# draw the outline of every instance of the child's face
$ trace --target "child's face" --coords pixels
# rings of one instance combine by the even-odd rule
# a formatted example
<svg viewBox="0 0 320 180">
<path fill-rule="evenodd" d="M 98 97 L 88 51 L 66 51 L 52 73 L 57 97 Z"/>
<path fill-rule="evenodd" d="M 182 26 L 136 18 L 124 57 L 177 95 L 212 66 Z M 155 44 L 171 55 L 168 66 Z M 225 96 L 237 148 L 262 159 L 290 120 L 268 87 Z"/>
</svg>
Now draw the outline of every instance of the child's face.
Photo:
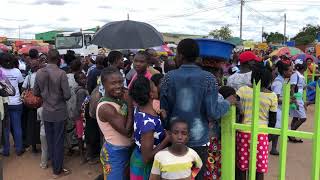
<svg viewBox="0 0 320 180">
<path fill-rule="evenodd" d="M 188 127 L 186 123 L 177 122 L 173 127 L 172 127 L 170 132 L 171 136 L 171 140 L 172 144 L 177 145 L 184 145 L 188 142 L 189 138 L 188 133 Z"/>
</svg>

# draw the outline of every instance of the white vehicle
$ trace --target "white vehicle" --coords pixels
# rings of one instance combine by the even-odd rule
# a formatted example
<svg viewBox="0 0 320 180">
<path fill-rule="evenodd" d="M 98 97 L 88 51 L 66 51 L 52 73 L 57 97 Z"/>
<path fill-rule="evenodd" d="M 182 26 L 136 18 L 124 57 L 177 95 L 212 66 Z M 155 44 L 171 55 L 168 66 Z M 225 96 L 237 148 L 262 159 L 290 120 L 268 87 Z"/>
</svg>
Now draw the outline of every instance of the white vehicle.
<svg viewBox="0 0 320 180">
<path fill-rule="evenodd" d="M 60 54 L 66 54 L 68 50 L 72 50 L 77 54 L 86 56 L 90 54 L 93 55 L 98 55 L 98 46 L 93 44 L 91 44 L 91 39 L 92 40 L 95 33 L 94 31 L 81 31 L 79 32 L 67 32 L 59 33 L 56 35 L 55 44 L 56 49 L 58 50 Z"/>
</svg>

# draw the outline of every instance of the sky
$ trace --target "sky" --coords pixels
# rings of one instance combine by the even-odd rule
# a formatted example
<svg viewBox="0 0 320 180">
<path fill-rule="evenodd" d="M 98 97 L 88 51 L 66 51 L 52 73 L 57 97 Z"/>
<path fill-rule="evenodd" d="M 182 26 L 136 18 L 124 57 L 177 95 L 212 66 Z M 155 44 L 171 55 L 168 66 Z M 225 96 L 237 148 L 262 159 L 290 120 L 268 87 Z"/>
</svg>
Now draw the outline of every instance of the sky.
<svg viewBox="0 0 320 180">
<path fill-rule="evenodd" d="M 206 35 L 212 30 L 220 28 L 222 26 L 229 25 L 233 36 L 239 37 L 240 11 L 240 0 L 0 0 L 1 13 L 0 20 L 0 36 L 15 37 L 19 37 L 19 26 L 20 28 L 20 38 L 33 38 L 36 33 L 44 32 L 52 30 L 79 31 L 81 27 L 83 29 L 92 28 L 97 26 L 101 27 L 109 22 L 123 20 L 127 19 L 127 13 L 130 20 L 141 21 L 149 23 L 161 32 Z M 245 0 L 243 8 L 243 38 L 260 41 L 263 27 L 265 32 L 284 32 L 284 15 L 286 12 L 287 18 L 287 36 L 292 37 L 302 29 L 307 24 L 311 24 L 315 25 L 320 24 L 320 13 L 317 12 L 320 7 L 320 0 Z"/>
</svg>

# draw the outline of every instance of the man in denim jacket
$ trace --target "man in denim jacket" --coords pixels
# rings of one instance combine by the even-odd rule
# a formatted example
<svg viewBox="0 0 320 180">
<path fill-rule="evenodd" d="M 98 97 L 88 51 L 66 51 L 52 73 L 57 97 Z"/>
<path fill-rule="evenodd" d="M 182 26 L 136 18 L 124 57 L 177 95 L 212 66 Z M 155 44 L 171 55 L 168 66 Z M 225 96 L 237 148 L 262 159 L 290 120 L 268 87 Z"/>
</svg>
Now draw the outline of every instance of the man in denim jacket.
<svg viewBox="0 0 320 180">
<path fill-rule="evenodd" d="M 176 119 L 182 119 L 188 122 L 190 137 L 188 146 L 194 149 L 202 159 L 203 163 L 207 161 L 207 145 L 209 142 L 209 134 L 208 119 L 218 119 L 228 111 L 230 104 L 237 100 L 233 97 L 228 97 L 227 100 L 218 100 L 218 90 L 217 90 L 215 77 L 211 73 L 204 71 L 194 63 L 199 55 L 199 48 L 196 41 L 191 39 L 184 39 L 179 44 L 177 48 L 177 64 L 181 65 L 179 69 L 168 72 L 162 81 L 161 92 L 160 96 L 161 106 L 167 113 L 166 124 L 168 124 Z M 204 167 L 203 167 L 196 179 L 203 179 Z"/>
</svg>

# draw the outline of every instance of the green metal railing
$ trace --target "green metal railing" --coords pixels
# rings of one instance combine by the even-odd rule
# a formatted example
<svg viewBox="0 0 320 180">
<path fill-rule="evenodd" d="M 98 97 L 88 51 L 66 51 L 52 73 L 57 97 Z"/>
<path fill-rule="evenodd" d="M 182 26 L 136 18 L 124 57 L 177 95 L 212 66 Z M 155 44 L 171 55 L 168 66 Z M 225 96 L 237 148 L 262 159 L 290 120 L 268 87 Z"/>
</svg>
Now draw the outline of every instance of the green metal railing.
<svg viewBox="0 0 320 180">
<path fill-rule="evenodd" d="M 305 139 L 309 139 L 313 141 L 313 148 L 312 169 L 311 174 L 312 180 L 319 180 L 320 160 L 320 89 L 317 85 L 316 92 L 316 96 L 314 122 L 314 132 L 293 131 L 288 129 L 290 99 L 290 84 L 284 84 L 283 91 L 282 116 L 282 129 L 270 128 L 265 128 L 259 127 L 260 87 L 260 83 L 259 83 L 253 87 L 253 99 L 254 99 L 252 112 L 253 116 L 252 125 L 236 124 L 236 112 L 235 107 L 232 107 L 230 111 L 223 117 L 221 122 L 222 134 L 221 140 L 222 144 L 221 148 L 222 158 L 222 180 L 235 180 L 235 157 L 236 143 L 235 139 L 236 135 L 236 130 L 247 131 L 251 132 L 250 154 L 249 173 L 249 180 L 255 180 L 256 170 L 257 138 L 259 133 L 264 133 L 280 135 L 280 149 L 279 164 L 280 162 L 278 180 L 285 180 L 286 174 L 286 166 L 287 144 L 288 136 L 291 136 Z"/>
</svg>

